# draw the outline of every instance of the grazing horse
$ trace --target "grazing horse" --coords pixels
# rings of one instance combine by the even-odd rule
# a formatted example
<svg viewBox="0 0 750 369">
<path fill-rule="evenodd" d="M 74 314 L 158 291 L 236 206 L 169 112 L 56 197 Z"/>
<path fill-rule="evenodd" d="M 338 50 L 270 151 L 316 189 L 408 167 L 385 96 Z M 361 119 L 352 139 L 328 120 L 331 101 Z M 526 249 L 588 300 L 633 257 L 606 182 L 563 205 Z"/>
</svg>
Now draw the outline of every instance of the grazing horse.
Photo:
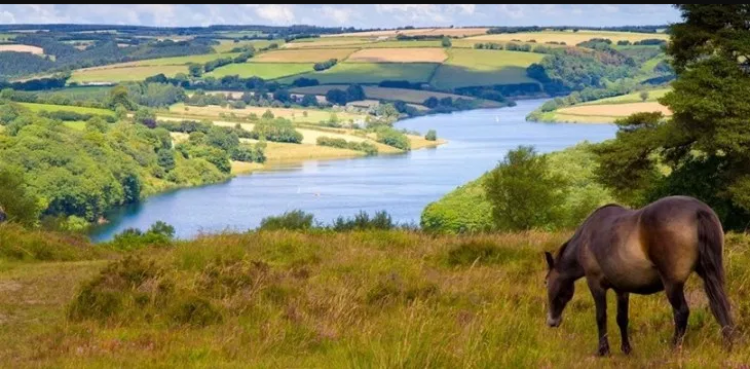
<svg viewBox="0 0 750 369">
<path fill-rule="evenodd" d="M 561 324 L 563 310 L 574 294 L 574 282 L 584 276 L 595 302 L 599 340 L 598 355 L 609 355 L 606 318 L 606 291 L 613 288 L 617 295 L 617 322 L 621 333 L 623 353 L 628 354 L 631 350 L 627 332 L 629 299 L 629 293 L 645 295 L 665 290 L 668 299 L 673 308 L 675 328 L 673 342 L 675 346 L 681 344 L 687 326 L 689 311 L 684 295 L 684 284 L 694 270 L 702 278 L 712 313 L 721 326 L 725 338 L 729 341 L 733 327 L 729 302 L 724 290 L 724 275 L 722 255 L 724 233 L 718 217 L 709 206 L 692 197 L 674 196 L 661 199 L 635 211 L 616 205 L 606 205 L 597 209 L 588 217 L 569 240 L 562 245 L 556 256 L 545 252 L 549 269 L 546 279 L 548 294 L 548 306 L 547 325 L 557 327 Z"/>
</svg>

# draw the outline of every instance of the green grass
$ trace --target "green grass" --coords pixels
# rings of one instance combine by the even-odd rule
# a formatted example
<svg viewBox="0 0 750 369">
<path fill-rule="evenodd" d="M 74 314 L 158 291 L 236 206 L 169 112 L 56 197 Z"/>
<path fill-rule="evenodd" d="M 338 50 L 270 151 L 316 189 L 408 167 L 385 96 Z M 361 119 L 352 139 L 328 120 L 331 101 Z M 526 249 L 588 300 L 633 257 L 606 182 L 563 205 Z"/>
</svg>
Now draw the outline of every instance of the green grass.
<svg viewBox="0 0 750 369">
<path fill-rule="evenodd" d="M 280 83 L 290 83 L 295 79 L 300 77 L 313 78 L 318 79 L 321 84 L 347 84 L 354 83 L 375 84 L 385 80 L 407 80 L 411 82 L 427 82 L 434 71 L 438 64 L 430 63 L 340 63 L 332 68 L 322 72 L 315 72 L 293 77 L 282 79 Z"/>
<path fill-rule="evenodd" d="M 34 103 L 18 103 L 21 105 L 29 109 L 34 112 L 45 111 L 70 111 L 82 114 L 105 115 L 114 116 L 114 111 L 104 109 L 83 107 L 63 105 L 42 104 Z"/>
<path fill-rule="evenodd" d="M 83 69 L 74 71 L 67 83 L 76 82 L 80 83 L 103 82 L 111 82 L 113 83 L 125 81 L 141 81 L 148 77 L 162 73 L 169 77 L 173 77 L 179 73 L 183 73 L 187 74 L 188 70 L 187 66 L 181 65 L 166 65 L 162 66 L 138 66 L 114 68 L 108 67 L 100 67 L 92 69 Z"/>
<path fill-rule="evenodd" d="M 540 62 L 544 55 L 533 53 L 497 50 L 450 49 L 448 60 L 438 68 L 430 83 L 437 88 L 448 89 L 470 86 L 511 84 L 522 83 L 532 83 L 537 82 L 526 76 L 526 68 L 533 63 Z"/>
<path fill-rule="evenodd" d="M 219 39 L 220 45 L 214 46 L 214 50 L 219 53 L 226 53 L 230 52 L 233 48 L 238 47 L 242 47 L 246 46 L 251 45 L 258 49 L 266 47 L 272 43 L 276 43 L 280 46 L 285 43 L 283 39 L 271 40 L 242 40 L 236 44 L 233 40 L 222 40 L 224 39 L 220 40 Z"/>
<path fill-rule="evenodd" d="M 82 131 L 85 130 L 86 121 L 67 121 L 62 124 L 70 128 L 78 131 Z"/>
<path fill-rule="evenodd" d="M 640 68 L 642 72 L 647 73 L 653 73 L 654 68 L 662 61 L 666 59 L 662 56 L 663 57 L 659 57 L 653 58 L 645 62 Z"/>
<path fill-rule="evenodd" d="M 242 63 L 240 64 L 230 64 L 216 69 L 205 75 L 218 78 L 230 75 L 238 75 L 242 78 L 247 78 L 255 76 L 265 79 L 274 79 L 302 73 L 313 70 L 313 63 Z"/>
<path fill-rule="evenodd" d="M 176 57 L 159 58 L 155 59 L 149 59 L 126 63 L 127 65 L 146 66 L 156 66 L 179 65 L 186 65 L 192 63 L 196 63 L 203 64 L 207 62 L 222 58 L 231 57 L 233 58 L 240 53 L 216 53 L 212 54 L 205 54 Z"/>
<path fill-rule="evenodd" d="M 575 295 L 566 309 L 562 326 L 553 330 L 545 325 L 546 304 L 544 251 L 554 251 L 571 233 L 541 233 L 438 236 L 398 231 L 373 231 L 338 234 L 281 232 L 213 235 L 163 248 L 139 251 L 142 258 L 108 265 L 107 261 L 33 262 L 4 262 L 0 270 L 1 362 L 12 368 L 204 367 L 425 368 L 563 367 L 567 368 L 740 367 L 748 361 L 747 336 L 742 336 L 731 353 L 722 349 L 718 326 L 710 315 L 698 277 L 690 278 L 685 289 L 692 309 L 685 344 L 675 352 L 668 343 L 673 331 L 672 310 L 663 294 L 630 297 L 630 332 L 634 351 L 629 357 L 620 353 L 613 294 L 609 294 L 609 335 L 612 357 L 596 358 L 597 333 L 594 304 L 583 279 L 577 282 Z M 729 235 L 725 252 L 728 294 L 735 305 L 738 326 L 749 326 L 750 276 L 750 237 Z"/>
<path fill-rule="evenodd" d="M 89 98 L 95 99 L 96 98 L 108 95 L 108 94 L 112 87 L 108 86 L 93 86 L 89 87 L 67 87 L 62 89 L 38 91 L 34 92 L 39 96 L 44 96 L 59 95 L 71 98 L 72 99 L 83 100 Z"/>
<path fill-rule="evenodd" d="M 592 105 L 609 104 L 630 103 L 641 102 L 643 101 L 640 96 L 641 92 L 634 92 L 629 94 L 596 100 L 580 104 L 578 105 Z M 646 101 L 651 102 L 656 101 L 670 91 L 672 90 L 668 88 L 666 89 L 659 89 L 647 91 L 649 95 Z"/>
</svg>

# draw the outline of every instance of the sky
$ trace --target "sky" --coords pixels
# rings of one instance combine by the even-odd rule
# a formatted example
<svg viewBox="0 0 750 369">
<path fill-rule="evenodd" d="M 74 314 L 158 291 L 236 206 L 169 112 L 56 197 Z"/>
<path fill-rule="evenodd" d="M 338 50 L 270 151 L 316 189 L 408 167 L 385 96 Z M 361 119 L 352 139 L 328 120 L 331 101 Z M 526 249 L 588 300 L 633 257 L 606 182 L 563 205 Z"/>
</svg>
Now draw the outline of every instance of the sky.
<svg viewBox="0 0 750 369">
<path fill-rule="evenodd" d="M 511 5 L 507 4 L 369 4 L 361 5 L 249 4 L 145 4 L 123 5 L 97 4 L 33 4 L 11 5 L 0 4 L 0 24 L 78 23 L 83 24 L 118 24 L 153 26 L 205 26 L 219 24 L 287 25 L 298 24 L 325 26 L 342 26 L 360 28 L 391 28 L 411 25 L 416 27 L 453 25 L 459 27 L 476 25 L 491 26 L 504 26 L 535 25 L 543 26 L 564 25 L 593 26 L 652 25 L 666 24 L 680 20 L 680 13 L 670 5 L 604 4 Z"/>
</svg>

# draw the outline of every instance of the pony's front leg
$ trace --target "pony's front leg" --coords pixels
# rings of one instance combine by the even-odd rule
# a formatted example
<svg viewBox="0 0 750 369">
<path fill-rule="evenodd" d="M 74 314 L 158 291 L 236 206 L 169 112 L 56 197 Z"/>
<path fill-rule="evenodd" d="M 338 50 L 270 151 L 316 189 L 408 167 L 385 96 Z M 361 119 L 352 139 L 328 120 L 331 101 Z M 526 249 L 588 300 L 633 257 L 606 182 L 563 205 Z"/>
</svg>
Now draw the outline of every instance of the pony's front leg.
<svg viewBox="0 0 750 369">
<path fill-rule="evenodd" d="M 631 348 L 628 335 L 628 324 L 629 316 L 628 318 L 629 300 L 629 293 L 625 292 L 617 292 L 617 321 L 621 334 L 621 348 L 624 354 L 628 354 L 631 352 Z"/>
<path fill-rule="evenodd" d="M 595 302 L 596 310 L 596 318 L 598 329 L 599 338 L 598 355 L 603 356 L 608 355 L 610 352 L 607 334 L 607 321 L 606 312 L 607 308 L 606 299 L 606 289 L 602 287 L 599 282 L 588 279 L 588 284 Z"/>
</svg>

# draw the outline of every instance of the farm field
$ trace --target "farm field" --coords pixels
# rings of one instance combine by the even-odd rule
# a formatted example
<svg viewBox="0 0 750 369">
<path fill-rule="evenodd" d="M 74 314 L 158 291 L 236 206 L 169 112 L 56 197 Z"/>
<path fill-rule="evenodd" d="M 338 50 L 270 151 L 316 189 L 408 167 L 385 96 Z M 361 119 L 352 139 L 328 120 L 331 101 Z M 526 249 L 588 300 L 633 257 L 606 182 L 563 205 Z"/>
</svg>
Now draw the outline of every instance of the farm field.
<svg viewBox="0 0 750 369">
<path fill-rule="evenodd" d="M 115 83 L 125 81 L 141 81 L 148 77 L 161 73 L 168 77 L 173 77 L 179 73 L 188 73 L 188 66 L 180 65 L 164 65 L 160 66 L 139 66 L 116 68 L 101 67 L 82 69 L 77 70 L 72 73 L 72 77 L 68 80 L 69 83 L 74 82 L 83 83 L 106 82 Z"/>
<path fill-rule="evenodd" d="M 30 45 L 16 44 L 0 44 L 0 52 L 21 52 L 30 53 L 38 55 L 43 55 L 44 53 L 43 49 L 40 47 Z"/>
<path fill-rule="evenodd" d="M 318 79 L 321 84 L 349 84 L 353 83 L 376 84 L 385 80 L 407 80 L 411 82 L 428 82 L 438 64 L 428 63 L 340 63 L 332 68 L 321 72 L 313 72 L 291 78 L 286 78 L 279 81 L 283 83 L 291 83 L 294 79 L 302 77 Z"/>
<path fill-rule="evenodd" d="M 608 123 L 612 122 L 618 118 L 625 117 L 634 113 L 641 112 L 660 112 L 668 116 L 672 114 L 668 108 L 656 102 L 637 102 L 633 103 L 616 103 L 606 104 L 578 105 L 555 110 L 549 117 L 556 121 L 561 122 L 602 123 Z"/>
<path fill-rule="evenodd" d="M 219 78 L 231 75 L 237 75 L 241 78 L 248 78 L 254 76 L 269 80 L 299 74 L 313 70 L 313 63 L 263 63 L 247 62 L 249 63 L 232 64 L 226 65 L 216 69 L 204 75 Z"/>
<path fill-rule="evenodd" d="M 608 104 L 635 103 L 643 102 L 640 96 L 641 92 L 634 92 L 629 94 L 596 100 L 582 103 L 575 106 L 593 105 Z M 650 102 L 654 102 L 668 93 L 672 89 L 657 89 L 648 91 L 648 96 L 646 101 Z"/>
<path fill-rule="evenodd" d="M 155 66 L 178 65 L 186 65 L 192 63 L 196 63 L 203 64 L 207 62 L 223 58 L 229 57 L 233 58 L 239 55 L 241 53 L 214 53 L 212 54 L 203 54 L 175 57 L 148 59 L 124 63 L 114 64 L 107 66 L 113 68 L 135 66 Z"/>
<path fill-rule="evenodd" d="M 108 94 L 112 87 L 108 86 L 78 86 L 76 87 L 66 87 L 62 89 L 36 91 L 35 93 L 39 96 L 46 97 L 54 95 L 65 96 L 65 97 L 85 99 L 86 98 L 95 98 L 105 96 Z"/>
<path fill-rule="evenodd" d="M 257 63 L 271 62 L 292 63 L 310 63 L 323 62 L 332 59 L 337 59 L 342 62 L 345 58 L 358 49 L 303 49 L 289 50 L 281 49 L 262 53 L 252 58 L 252 62 Z"/>
<path fill-rule="evenodd" d="M 400 100 L 408 103 L 421 104 L 428 98 L 433 96 L 439 99 L 447 97 L 454 99 L 460 98 L 469 100 L 473 100 L 474 98 L 467 96 L 431 91 L 380 87 L 374 86 L 362 86 L 367 97 L 371 99 L 391 101 Z M 324 95 L 328 90 L 336 88 L 341 89 L 346 89 L 348 85 L 320 85 L 318 86 L 313 86 L 297 88 L 290 90 L 294 93 Z"/>
<path fill-rule="evenodd" d="M 435 88 L 450 89 L 468 86 L 525 83 L 536 83 L 536 81 L 526 76 L 526 68 L 533 63 L 540 62 L 545 55 L 533 53 L 498 50 L 450 49 L 447 62 L 439 66 L 431 83 Z"/>
<path fill-rule="evenodd" d="M 202 116 L 214 118 L 223 114 L 227 115 L 234 114 L 239 117 L 246 117 L 251 114 L 255 114 L 259 117 L 269 109 L 276 117 L 282 117 L 290 120 L 295 123 L 311 123 L 315 124 L 321 121 L 327 121 L 334 112 L 340 121 L 348 122 L 350 120 L 364 120 L 365 115 L 352 113 L 327 111 L 316 109 L 273 108 L 261 107 L 247 107 L 243 109 L 233 109 L 210 105 L 202 107 L 194 106 L 187 106 L 181 103 L 170 106 L 169 112 L 175 114 L 183 114 L 189 116 Z"/>
<path fill-rule="evenodd" d="M 372 42 L 371 38 L 341 37 L 325 37 L 327 38 L 322 38 L 300 39 L 283 45 L 282 48 L 286 49 L 309 48 L 332 47 L 350 47 L 355 44 L 358 48 L 362 44 L 366 44 Z"/>
<path fill-rule="evenodd" d="M 63 105 L 41 104 L 35 103 L 17 103 L 34 112 L 45 111 L 68 111 L 83 114 L 102 115 L 113 116 L 115 115 L 114 111 L 104 109 L 84 107 L 73 106 Z"/>
<path fill-rule="evenodd" d="M 400 34 L 415 36 L 413 35 L 442 35 L 459 37 L 486 34 L 488 28 L 426 28 L 424 29 L 396 30 L 373 31 L 369 32 L 361 32 L 347 33 L 335 35 L 337 37 L 378 37 L 383 36 L 390 37 L 394 37 Z M 325 34 L 322 38 L 326 38 Z"/>
<path fill-rule="evenodd" d="M 442 63 L 447 57 L 444 49 L 440 48 L 416 48 L 412 49 L 394 48 L 375 48 L 373 49 L 363 49 L 355 52 L 348 57 L 347 62 L 392 63 L 416 63 L 420 62 L 433 63 Z"/>
<path fill-rule="evenodd" d="M 479 36 L 467 38 L 467 40 L 498 41 L 506 41 L 519 40 L 522 42 L 534 40 L 538 43 L 555 42 L 564 42 L 570 46 L 595 38 L 605 38 L 611 40 L 614 44 L 622 40 L 626 40 L 631 42 L 640 41 L 646 39 L 657 39 L 668 40 L 668 35 L 661 33 L 641 33 L 581 30 L 577 32 L 567 31 L 518 32 L 520 33 L 505 33 Z"/>
<path fill-rule="evenodd" d="M 214 45 L 214 50 L 219 53 L 226 53 L 237 47 L 242 47 L 251 45 L 255 48 L 258 49 L 269 46 L 271 43 L 275 43 L 281 46 L 285 43 L 283 39 L 278 39 L 276 40 L 242 40 L 236 43 L 232 40 L 219 40 L 220 45 Z"/>
</svg>

